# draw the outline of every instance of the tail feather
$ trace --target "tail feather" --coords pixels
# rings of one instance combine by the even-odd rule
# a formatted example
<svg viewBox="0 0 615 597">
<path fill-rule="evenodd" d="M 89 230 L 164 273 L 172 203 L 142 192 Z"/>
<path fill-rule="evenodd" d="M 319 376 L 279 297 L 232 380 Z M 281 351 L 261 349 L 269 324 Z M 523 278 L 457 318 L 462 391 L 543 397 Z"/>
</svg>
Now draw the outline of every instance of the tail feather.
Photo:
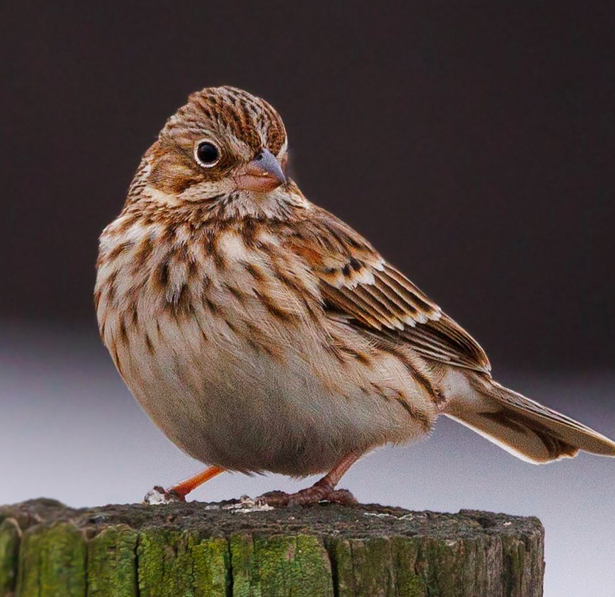
<svg viewBox="0 0 615 597">
<path fill-rule="evenodd" d="M 580 450 L 599 455 L 615 457 L 615 442 L 576 421 L 506 388 L 486 377 L 471 374 L 466 376 L 465 391 L 455 393 L 445 409 L 444 414 L 471 428 L 478 433 L 521 459 L 535 463 L 544 463 L 567 457 L 573 458 Z"/>
</svg>

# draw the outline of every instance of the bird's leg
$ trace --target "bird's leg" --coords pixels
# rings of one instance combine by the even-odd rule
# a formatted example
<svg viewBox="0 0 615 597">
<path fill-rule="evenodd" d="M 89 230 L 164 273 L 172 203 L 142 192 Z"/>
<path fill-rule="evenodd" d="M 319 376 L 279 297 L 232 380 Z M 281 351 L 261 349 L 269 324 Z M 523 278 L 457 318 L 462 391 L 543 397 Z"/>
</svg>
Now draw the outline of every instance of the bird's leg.
<svg viewBox="0 0 615 597">
<path fill-rule="evenodd" d="M 184 502 L 186 495 L 207 481 L 224 471 L 224 469 L 216 466 L 211 466 L 197 474 L 182 481 L 165 490 L 160 486 L 156 486 L 145 495 L 144 503 L 152 505 L 155 504 L 163 504 L 175 502 Z"/>
<path fill-rule="evenodd" d="M 271 506 L 304 505 L 315 504 L 321 501 L 327 501 L 346 505 L 358 503 L 351 493 L 347 490 L 336 490 L 335 488 L 342 477 L 352 465 L 362 455 L 353 453 L 343 458 L 331 471 L 312 486 L 295 493 L 289 494 L 279 491 L 275 491 L 264 494 L 257 499 L 257 502 L 264 503 Z"/>
</svg>

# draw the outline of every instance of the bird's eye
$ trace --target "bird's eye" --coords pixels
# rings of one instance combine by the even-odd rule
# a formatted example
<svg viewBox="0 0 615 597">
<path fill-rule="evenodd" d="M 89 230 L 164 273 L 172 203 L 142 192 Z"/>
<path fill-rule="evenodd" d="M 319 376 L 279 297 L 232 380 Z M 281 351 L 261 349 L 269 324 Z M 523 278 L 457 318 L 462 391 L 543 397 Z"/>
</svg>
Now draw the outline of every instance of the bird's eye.
<svg viewBox="0 0 615 597">
<path fill-rule="evenodd" d="M 217 163 L 220 156 L 218 148 L 212 143 L 207 141 L 203 141 L 196 146 L 195 153 L 195 158 L 201 166 L 207 167 L 211 167 Z"/>
</svg>

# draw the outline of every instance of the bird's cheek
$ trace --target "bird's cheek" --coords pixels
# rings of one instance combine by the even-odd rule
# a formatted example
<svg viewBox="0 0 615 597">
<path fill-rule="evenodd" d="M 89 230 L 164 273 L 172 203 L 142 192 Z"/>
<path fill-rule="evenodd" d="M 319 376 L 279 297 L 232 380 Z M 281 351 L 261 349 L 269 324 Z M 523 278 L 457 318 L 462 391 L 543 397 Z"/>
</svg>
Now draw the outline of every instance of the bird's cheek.
<svg viewBox="0 0 615 597">
<path fill-rule="evenodd" d="M 181 199 L 185 201 L 196 202 L 217 198 L 230 195 L 235 189 L 233 180 L 229 178 L 225 178 L 214 182 L 209 181 L 196 184 L 185 190 L 181 195 Z"/>
</svg>

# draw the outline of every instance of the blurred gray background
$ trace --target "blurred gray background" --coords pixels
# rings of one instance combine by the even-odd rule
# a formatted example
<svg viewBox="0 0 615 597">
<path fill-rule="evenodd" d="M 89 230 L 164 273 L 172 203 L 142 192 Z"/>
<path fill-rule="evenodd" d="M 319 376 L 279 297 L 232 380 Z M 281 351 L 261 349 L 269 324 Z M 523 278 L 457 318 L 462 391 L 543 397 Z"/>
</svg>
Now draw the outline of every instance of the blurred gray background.
<svg viewBox="0 0 615 597">
<path fill-rule="evenodd" d="M 0 504 L 45 495 L 76 505 L 139 501 L 154 483 L 167 485 L 200 469 L 165 439 L 134 403 L 98 340 L 91 299 L 98 234 L 119 211 L 137 162 L 166 120 L 194 89 L 230 83 L 267 98 L 281 112 L 289 132 L 292 170 L 306 195 L 352 224 L 482 342 L 502 382 L 615 437 L 615 314 L 612 306 L 615 124 L 614 36 L 606 2 L 570 3 L 412 2 L 398 5 L 340 2 L 327 6 L 237 1 L 225 6 L 207 2 L 110 3 L 93 5 L 67 1 L 52 4 L 29 0 L 1 5 L 0 177 L 3 183 L 0 240 Z M 454 422 L 440 421 L 431 440 L 410 447 L 378 450 L 351 469 L 343 483 L 360 499 L 435 511 L 479 508 L 540 516 L 547 530 L 547 597 L 615 595 L 615 462 L 586 455 L 540 468 L 520 462 Z M 307 484 L 275 476 L 250 478 L 228 473 L 197 491 L 195 498 L 212 500 L 275 489 L 296 489 Z"/>
</svg>

